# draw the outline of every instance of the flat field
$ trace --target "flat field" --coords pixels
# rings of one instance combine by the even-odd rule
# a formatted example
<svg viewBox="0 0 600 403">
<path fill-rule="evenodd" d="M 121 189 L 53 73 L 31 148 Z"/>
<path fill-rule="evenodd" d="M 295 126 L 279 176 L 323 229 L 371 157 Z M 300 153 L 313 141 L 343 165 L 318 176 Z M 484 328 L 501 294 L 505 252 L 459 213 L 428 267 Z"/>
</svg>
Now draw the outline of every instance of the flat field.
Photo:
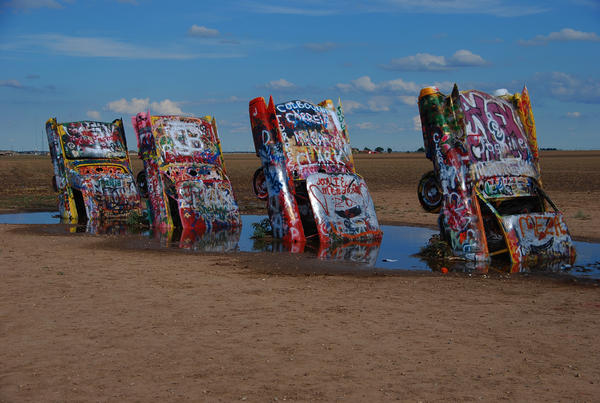
<svg viewBox="0 0 600 403">
<path fill-rule="evenodd" d="M 38 226 L 0 224 L 0 402 L 81 401 L 386 401 L 596 401 L 600 395 L 600 292 L 596 285 L 560 282 L 552 279 L 517 276 L 486 276 L 350 273 L 339 274 L 340 267 L 299 255 L 262 253 L 225 255 L 188 253 L 177 250 L 128 250 L 122 237 L 56 233 Z M 572 234 L 577 238 L 600 240 L 600 151 L 581 152 L 545 152 L 542 156 L 543 181 L 550 196 L 563 211 Z M 420 154 L 394 154 L 356 157 L 357 171 L 365 177 L 382 222 L 434 226 L 436 217 L 421 211 L 415 193 L 417 181 L 432 165 Z M 1 205 L 3 212 L 54 208 L 54 196 L 49 184 L 52 173 L 48 157 L 0 157 Z M 250 180 L 259 160 L 252 154 L 228 154 L 225 161 L 243 212 L 264 213 L 264 206 L 253 197 Z"/>
</svg>

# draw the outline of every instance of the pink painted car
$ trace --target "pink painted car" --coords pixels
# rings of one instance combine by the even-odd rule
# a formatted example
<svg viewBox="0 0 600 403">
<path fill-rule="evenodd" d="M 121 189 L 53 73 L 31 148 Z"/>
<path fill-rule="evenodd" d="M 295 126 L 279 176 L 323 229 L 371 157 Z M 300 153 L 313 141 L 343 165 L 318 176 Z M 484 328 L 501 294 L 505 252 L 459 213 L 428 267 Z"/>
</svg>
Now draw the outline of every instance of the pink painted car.
<svg viewBox="0 0 600 403">
<path fill-rule="evenodd" d="M 557 258 L 574 261 L 575 251 L 562 214 L 543 190 L 539 164 L 539 158 L 534 119 L 527 90 L 511 95 L 504 90 L 494 96 L 475 90 L 459 92 L 457 86 L 448 97 L 434 87 L 426 87 L 420 92 L 419 105 L 426 155 L 433 162 L 434 170 L 423 177 L 419 186 L 418 195 L 422 205 L 429 212 L 439 212 L 439 224 L 443 238 L 448 241 L 455 255 L 471 260 L 485 261 L 493 257 L 504 258 L 515 264 L 528 263 Z"/>
<path fill-rule="evenodd" d="M 238 205 L 234 197 L 232 186 L 226 172 L 215 120 L 211 117 L 200 118 L 176 116 L 153 116 L 149 112 L 137 114 L 132 120 L 138 141 L 139 156 L 143 160 L 145 169 L 138 177 L 138 182 L 149 201 L 153 225 L 159 228 L 181 227 L 185 230 L 193 230 L 197 234 L 240 226 L 241 222 Z"/>
</svg>

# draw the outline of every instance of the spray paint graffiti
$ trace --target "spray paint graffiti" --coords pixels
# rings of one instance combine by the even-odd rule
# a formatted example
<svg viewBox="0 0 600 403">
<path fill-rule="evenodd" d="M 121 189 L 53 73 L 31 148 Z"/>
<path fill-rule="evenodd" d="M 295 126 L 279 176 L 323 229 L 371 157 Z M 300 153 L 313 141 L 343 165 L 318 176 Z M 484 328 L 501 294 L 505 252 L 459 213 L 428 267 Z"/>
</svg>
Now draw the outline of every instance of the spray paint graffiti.
<svg viewBox="0 0 600 403">
<path fill-rule="evenodd" d="M 312 209 L 313 210 L 318 231 L 321 238 L 339 239 L 344 238 L 352 239 L 369 238 L 376 238 L 379 231 L 379 227 L 373 203 L 364 180 L 356 174 L 328 174 L 318 173 L 310 175 L 306 182 Z"/>
<path fill-rule="evenodd" d="M 335 240 L 361 238 L 380 238 L 381 234 L 370 196 L 362 178 L 356 175 L 341 104 L 336 108 L 329 99 L 317 105 L 304 101 L 296 100 L 275 105 L 271 97 L 268 106 L 261 96 L 250 101 L 249 112 L 256 152 L 262 162 L 262 171 L 268 192 L 267 204 L 269 216 L 275 237 L 288 243 L 305 242 L 307 237 L 318 236 L 321 243 L 325 245 Z M 335 208 L 329 209 L 329 203 L 334 201 L 329 194 L 325 195 L 316 188 L 317 182 L 327 177 L 331 182 L 328 189 L 333 193 L 347 192 L 342 188 L 344 180 L 353 181 L 360 192 L 354 195 L 342 195 L 355 203 L 354 207 L 360 206 L 361 212 L 357 216 L 343 218 L 335 215 Z M 322 206 L 332 213 L 328 214 Z"/>
<path fill-rule="evenodd" d="M 442 192 L 439 223 L 442 234 L 449 242 L 456 255 L 472 260 L 488 260 L 490 256 L 507 255 L 515 263 L 533 259 L 549 259 L 559 257 L 574 259 L 574 250 L 561 214 L 542 190 L 536 134 L 529 96 L 525 87 L 521 94 L 494 96 L 475 90 L 460 92 L 455 85 L 451 95 L 445 96 L 435 87 L 423 88 L 419 98 L 419 108 L 427 157 L 433 161 L 435 175 Z M 543 238 L 534 234 L 539 221 L 560 223 L 561 233 L 545 231 Z M 529 224 L 525 226 L 515 225 L 524 222 Z"/>
<path fill-rule="evenodd" d="M 213 117 L 198 118 L 171 116 L 152 116 L 147 112 L 136 115 L 132 120 L 138 141 L 139 156 L 144 162 L 147 191 L 154 227 L 165 228 L 180 226 L 186 229 L 192 228 L 196 233 L 240 226 L 241 222 L 238 208 L 229 179 L 226 173 L 215 121 Z"/>
<path fill-rule="evenodd" d="M 68 222 L 86 222 L 92 226 L 101 226 L 104 220 L 113 220 L 124 219 L 132 213 L 141 214 L 139 193 L 132 175 L 122 121 L 118 119 L 110 123 L 84 121 L 67 123 L 58 123 L 54 117 L 46 121 L 46 129 L 54 171 L 54 182 L 58 195 L 58 206 L 61 217 Z"/>
</svg>

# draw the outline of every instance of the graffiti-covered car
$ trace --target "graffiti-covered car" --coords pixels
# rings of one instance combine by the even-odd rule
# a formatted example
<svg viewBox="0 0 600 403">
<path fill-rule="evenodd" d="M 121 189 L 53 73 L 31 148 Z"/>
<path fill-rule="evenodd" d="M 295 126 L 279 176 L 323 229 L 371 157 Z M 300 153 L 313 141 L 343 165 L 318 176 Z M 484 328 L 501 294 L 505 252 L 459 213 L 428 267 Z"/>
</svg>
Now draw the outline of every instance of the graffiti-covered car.
<svg viewBox="0 0 600 403">
<path fill-rule="evenodd" d="M 139 193 L 130 166 L 130 162 L 122 120 L 118 119 L 110 123 L 87 121 L 60 123 L 54 117 L 46 121 L 46 130 L 54 171 L 53 184 L 58 194 L 58 205 L 61 218 L 69 222 L 89 223 L 98 223 L 107 220 L 125 219 L 132 213 L 141 214 Z"/>
<path fill-rule="evenodd" d="M 531 263 L 544 259 L 574 259 L 575 251 L 563 216 L 543 190 L 539 164 L 539 156 L 534 119 L 527 89 L 513 95 L 502 89 L 492 95 L 473 90 L 459 92 L 456 84 L 450 96 L 445 96 L 435 86 L 422 89 L 419 98 L 419 106 L 426 156 L 433 161 L 434 171 L 424 176 L 419 185 L 419 199 L 426 210 L 440 213 L 439 223 L 442 236 L 450 245 L 455 255 L 471 260 L 483 261 L 495 257 L 509 259 L 514 264 Z"/>
<path fill-rule="evenodd" d="M 331 100 L 327 100 L 317 105 L 304 101 L 296 100 L 275 105 L 271 97 L 268 106 L 263 97 L 258 97 L 249 102 L 249 110 L 255 149 L 263 165 L 254 176 L 254 187 L 258 197 L 267 199 L 268 212 L 274 236 L 288 242 L 304 242 L 307 238 L 318 236 L 321 243 L 329 243 L 342 240 L 377 239 L 382 236 L 371 197 L 364 179 L 356 174 L 350 145 L 341 104 L 336 108 Z"/>
<path fill-rule="evenodd" d="M 144 171 L 137 177 L 144 196 L 148 198 L 154 227 L 166 228 L 173 227 L 192 228 L 198 233 L 239 226 L 241 224 L 238 205 L 235 199 L 231 184 L 226 172 L 215 120 L 209 116 L 202 118 L 175 116 L 153 116 L 149 112 L 136 114 L 131 120 L 137 136 L 139 157 L 144 161 Z"/>
</svg>

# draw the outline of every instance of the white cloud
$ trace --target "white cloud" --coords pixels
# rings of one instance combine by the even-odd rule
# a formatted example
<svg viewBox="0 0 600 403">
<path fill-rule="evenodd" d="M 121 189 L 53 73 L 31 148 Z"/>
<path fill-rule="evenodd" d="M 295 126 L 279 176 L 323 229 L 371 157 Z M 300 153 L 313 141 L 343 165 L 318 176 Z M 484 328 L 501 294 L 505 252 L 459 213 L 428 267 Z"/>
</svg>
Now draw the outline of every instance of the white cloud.
<svg viewBox="0 0 600 403">
<path fill-rule="evenodd" d="M 503 0 L 372 0 L 368 2 L 353 0 L 332 0 L 325 2 L 310 1 L 305 7 L 299 7 L 297 2 L 290 0 L 245 0 L 240 4 L 250 12 L 269 14 L 279 14 L 317 16 L 348 14 L 384 13 L 443 14 L 474 14 L 493 15 L 501 17 L 514 17 L 542 13 L 548 11 L 548 7 L 528 5 L 523 5 L 521 1 Z"/>
<path fill-rule="evenodd" d="M 427 53 L 419 53 L 401 58 L 392 59 L 390 63 L 381 67 L 390 70 L 415 71 L 439 71 L 448 70 L 460 67 L 466 67 L 483 66 L 489 64 L 482 57 L 466 49 L 460 49 L 448 58 Z"/>
<path fill-rule="evenodd" d="M 422 128 L 421 124 L 420 115 L 414 115 L 412 121 L 413 119 L 413 130 L 420 132 L 422 132 Z"/>
<path fill-rule="evenodd" d="M 99 120 L 100 118 L 100 114 L 98 111 L 92 110 L 90 110 L 86 112 L 86 114 L 89 118 Z"/>
<path fill-rule="evenodd" d="M 336 48 L 338 44 L 331 42 L 325 42 L 321 43 L 306 43 L 302 46 L 308 50 L 318 53 L 322 53 L 330 51 Z"/>
<path fill-rule="evenodd" d="M 452 66 L 481 66 L 487 64 L 487 63 L 482 57 L 471 52 L 472 51 L 462 49 L 455 52 L 453 56 L 449 60 L 449 64 Z"/>
<path fill-rule="evenodd" d="M 198 101 L 191 102 L 191 104 L 225 104 L 242 102 L 246 102 L 246 100 L 234 95 L 231 96 L 222 98 L 205 98 L 197 100 Z"/>
<path fill-rule="evenodd" d="M 159 114 L 174 115 L 179 115 L 184 114 L 180 108 L 177 103 L 168 99 L 165 99 L 159 102 L 152 102 L 150 105 L 150 109 L 155 112 Z"/>
<path fill-rule="evenodd" d="M 0 5 L 8 8 L 21 9 L 51 8 L 57 9 L 63 7 L 59 1 L 53 0 L 9 0 Z"/>
<path fill-rule="evenodd" d="M 368 76 L 363 76 L 352 81 L 352 84 L 356 89 L 368 92 L 374 92 L 377 87 L 372 81 L 370 77 Z"/>
<path fill-rule="evenodd" d="M 289 6 L 280 4 L 284 2 L 277 2 L 277 4 L 270 5 L 263 1 L 259 2 L 247 1 L 246 4 L 249 11 L 257 13 L 266 14 L 298 15 L 313 16 L 323 16 L 335 14 L 339 14 L 339 12 L 333 8 L 327 9 L 319 9 L 319 5 L 314 5 L 310 7 L 297 7 L 297 3 L 294 3 Z"/>
<path fill-rule="evenodd" d="M 383 96 L 374 96 L 367 101 L 367 104 L 370 111 L 375 112 L 386 112 L 390 111 L 390 108 L 393 103 L 393 99 L 391 97 Z"/>
<path fill-rule="evenodd" d="M 129 101 L 122 97 L 121 99 L 114 101 L 108 103 L 106 107 L 108 110 L 119 113 L 136 114 L 136 113 L 145 111 L 150 108 L 152 113 L 172 115 L 184 114 L 176 102 L 166 99 L 156 102 L 150 102 L 150 98 L 133 98 Z"/>
<path fill-rule="evenodd" d="M 375 129 L 378 126 L 371 122 L 361 122 L 353 125 L 354 126 L 360 129 L 367 130 Z"/>
<path fill-rule="evenodd" d="M 567 117 L 572 118 L 580 118 L 582 116 L 581 112 L 580 112 L 574 111 L 576 112 L 567 112 Z"/>
<path fill-rule="evenodd" d="M 288 89 L 296 87 L 296 85 L 283 78 L 278 79 L 280 80 L 275 80 L 271 81 L 264 86 L 268 89 L 275 90 Z"/>
<path fill-rule="evenodd" d="M 152 59 L 183 60 L 205 58 L 230 58 L 244 56 L 236 53 L 194 53 L 183 50 L 179 51 L 173 51 L 174 46 L 167 50 L 162 50 L 156 47 L 143 46 L 109 38 L 97 37 L 78 37 L 59 34 L 40 34 L 23 36 L 9 44 L 0 45 L 0 50 L 15 50 L 26 49 L 29 53 L 40 49 L 55 55 L 64 55 L 74 57 L 111 58 L 148 60 Z"/>
<path fill-rule="evenodd" d="M 417 97 L 415 96 L 399 96 L 398 99 L 404 104 L 411 106 L 415 106 L 417 103 Z"/>
<path fill-rule="evenodd" d="M 427 70 L 443 70 L 447 69 L 447 62 L 445 56 L 437 56 L 426 53 L 418 53 L 414 55 L 401 58 L 392 59 L 389 65 L 383 67 L 392 70 L 410 70 L 414 71 Z"/>
<path fill-rule="evenodd" d="M 132 98 L 131 101 L 127 101 L 125 98 L 121 98 L 121 99 L 107 103 L 107 109 L 114 112 L 121 113 L 134 114 L 145 111 L 149 106 L 149 98 L 141 99 L 136 98 Z"/>
<path fill-rule="evenodd" d="M 417 93 L 419 91 L 419 87 L 416 83 L 405 81 L 399 78 L 397 79 L 382 82 L 378 84 L 373 82 L 369 76 L 363 76 L 348 83 L 339 83 L 334 86 L 338 89 L 345 92 L 352 91 L 368 92 L 371 93 L 376 91 L 383 92 Z"/>
<path fill-rule="evenodd" d="M 364 109 L 364 105 L 356 101 L 350 100 L 346 100 L 342 102 L 342 105 L 344 113 L 349 114 L 353 113 L 354 112 L 359 111 Z"/>
<path fill-rule="evenodd" d="M 544 45 L 549 42 L 558 41 L 564 42 L 569 41 L 583 41 L 600 42 L 600 37 L 594 32 L 587 32 L 579 31 L 569 28 L 564 28 L 557 32 L 552 32 L 547 35 L 538 35 L 532 39 L 526 40 L 520 40 L 519 44 L 527 46 Z"/>
<path fill-rule="evenodd" d="M 553 72 L 549 73 L 536 73 L 533 77 L 529 85 L 531 94 L 539 94 L 551 97 L 566 102 L 576 102 L 594 104 L 600 103 L 600 81 L 592 78 L 584 78 L 572 75 L 562 72 Z"/>
<path fill-rule="evenodd" d="M 6 87 L 15 88 L 19 89 L 24 88 L 22 84 L 19 81 L 15 80 L 4 80 L 0 81 L 0 87 Z"/>
<path fill-rule="evenodd" d="M 204 26 L 199 26 L 195 24 L 190 27 L 188 31 L 188 35 L 192 36 L 208 38 L 211 37 L 215 37 L 219 36 L 219 31 L 216 29 L 208 28 Z"/>
<path fill-rule="evenodd" d="M 398 92 L 411 92 L 415 93 L 419 91 L 419 87 L 416 83 L 412 82 L 408 82 L 403 80 L 399 78 L 399 79 L 392 80 L 381 83 L 380 87 L 391 91 Z"/>
</svg>

